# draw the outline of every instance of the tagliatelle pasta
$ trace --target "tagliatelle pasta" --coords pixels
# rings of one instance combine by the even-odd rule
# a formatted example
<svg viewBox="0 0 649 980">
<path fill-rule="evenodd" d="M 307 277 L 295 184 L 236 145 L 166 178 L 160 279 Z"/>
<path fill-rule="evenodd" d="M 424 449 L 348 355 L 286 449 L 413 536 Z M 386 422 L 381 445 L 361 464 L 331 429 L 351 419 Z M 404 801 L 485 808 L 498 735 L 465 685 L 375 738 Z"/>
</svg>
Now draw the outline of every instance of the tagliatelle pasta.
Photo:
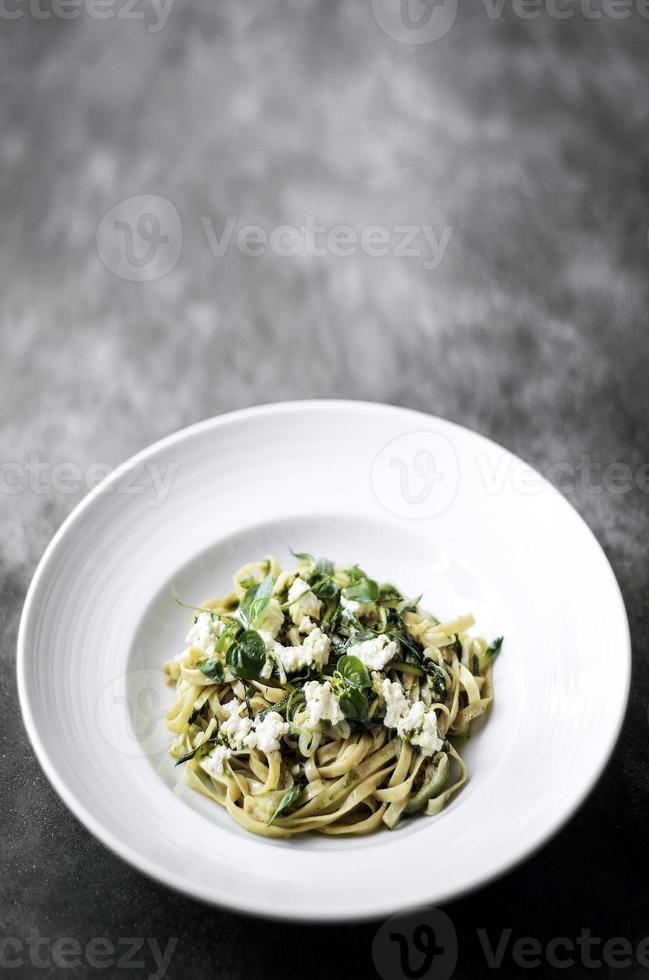
<svg viewBox="0 0 649 980">
<path fill-rule="evenodd" d="M 221 804 L 244 829 L 263 836 L 284 838 L 311 831 L 329 835 L 367 834 L 384 826 L 393 829 L 404 816 L 437 814 L 466 781 L 467 772 L 455 741 L 469 734 L 472 722 L 486 712 L 492 701 L 492 665 L 503 638 L 488 645 L 483 638 L 469 636 L 474 617 L 465 615 L 444 623 L 420 608 L 419 599 L 408 599 L 392 584 L 379 584 L 357 566 L 341 567 L 328 560 L 301 553 L 293 570 L 282 570 L 274 557 L 245 565 L 235 574 L 233 591 L 194 608 L 195 617 L 182 652 L 163 666 L 169 682 L 176 685 L 176 699 L 166 718 L 172 736 L 171 756 L 184 766 L 184 779 L 190 787 Z"/>
</svg>

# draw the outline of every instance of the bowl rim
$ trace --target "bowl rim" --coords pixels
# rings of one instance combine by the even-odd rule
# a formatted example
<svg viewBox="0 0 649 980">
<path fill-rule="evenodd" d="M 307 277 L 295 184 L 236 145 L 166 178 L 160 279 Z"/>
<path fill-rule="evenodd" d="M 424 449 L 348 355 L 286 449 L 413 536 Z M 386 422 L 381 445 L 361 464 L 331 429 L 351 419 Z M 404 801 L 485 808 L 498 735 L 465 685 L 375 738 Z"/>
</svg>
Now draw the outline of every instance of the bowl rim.
<svg viewBox="0 0 649 980">
<path fill-rule="evenodd" d="M 142 854 L 101 824 L 88 810 L 59 774 L 39 733 L 30 702 L 27 677 L 28 633 L 33 620 L 38 616 L 35 599 L 41 580 L 46 575 L 51 561 L 69 531 L 98 497 L 112 487 L 130 470 L 157 453 L 202 432 L 247 420 L 296 410 L 311 412 L 333 409 L 380 413 L 389 410 L 409 417 L 420 424 L 439 424 L 480 439 L 491 448 L 506 453 L 517 463 L 524 465 L 538 477 L 544 489 L 551 489 L 596 545 L 603 559 L 610 582 L 611 601 L 615 600 L 625 630 L 620 642 L 620 670 L 624 671 L 624 697 L 620 698 L 606 748 L 583 788 L 554 822 L 546 828 L 535 843 L 471 885 L 449 888 L 435 899 L 436 906 L 460 898 L 494 882 L 533 856 L 560 831 L 583 805 L 604 773 L 618 741 L 628 709 L 632 669 L 632 647 L 627 613 L 618 581 L 603 548 L 582 516 L 560 491 L 533 467 L 515 453 L 479 432 L 444 417 L 390 403 L 351 399 L 325 398 L 272 402 L 231 411 L 191 424 L 155 441 L 127 459 L 84 496 L 65 519 L 50 541 L 36 567 L 25 598 L 18 631 L 16 669 L 19 700 L 24 725 L 38 761 L 50 784 L 71 812 L 98 841 L 127 863 L 153 880 L 208 906 L 219 907 L 245 915 L 281 921 L 330 923 L 372 920 L 409 909 L 397 900 L 377 897 L 369 910 L 350 913 L 324 908 L 317 915 L 300 915 L 299 910 L 273 909 L 253 895 L 231 895 L 227 906 L 213 897 L 197 894 L 185 879 Z"/>
</svg>

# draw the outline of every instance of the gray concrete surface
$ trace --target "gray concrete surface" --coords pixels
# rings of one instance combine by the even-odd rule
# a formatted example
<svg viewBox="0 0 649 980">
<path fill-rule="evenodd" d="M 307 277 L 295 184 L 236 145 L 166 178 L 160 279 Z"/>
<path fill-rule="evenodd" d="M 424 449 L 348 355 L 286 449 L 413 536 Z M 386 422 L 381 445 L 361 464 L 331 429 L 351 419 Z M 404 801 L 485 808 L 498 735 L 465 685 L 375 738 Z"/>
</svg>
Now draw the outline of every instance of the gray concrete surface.
<svg viewBox="0 0 649 980">
<path fill-rule="evenodd" d="M 554 841 L 505 879 L 447 908 L 459 937 L 458 979 L 486 972 L 476 927 L 547 941 L 560 936 L 626 937 L 634 951 L 629 965 L 603 967 L 600 975 L 639 976 L 637 942 L 649 933 L 647 906 L 647 576 L 648 342 L 649 110 L 646 96 L 649 21 L 633 3 L 622 20 L 620 4 L 565 0 L 561 20 L 547 3 L 535 8 L 473 0 L 454 15 L 453 0 L 431 11 L 411 0 L 421 28 L 406 28 L 394 4 L 322 0 L 174 4 L 167 16 L 147 0 L 102 21 L 84 0 L 84 12 L 8 2 L 0 14 L 2 121 L 0 146 L 2 330 L 0 547 L 1 855 L 0 938 L 8 976 L 146 976 L 156 970 L 148 945 L 140 965 L 68 968 L 51 960 L 53 939 L 153 937 L 162 945 L 178 937 L 167 977 L 218 978 L 375 976 L 371 945 L 378 923 L 323 929 L 270 924 L 203 907 L 146 880 L 96 843 L 58 800 L 35 761 L 19 717 L 14 675 L 16 629 L 27 584 L 49 539 L 97 471 L 185 424 L 241 406 L 292 398 L 340 396 L 392 402 L 447 416 L 497 439 L 551 476 L 590 524 L 612 562 L 627 603 L 635 649 L 634 686 L 625 730 L 611 766 L 586 805 Z M 267 238 L 262 254 L 237 237 L 242 225 L 258 225 Z M 51 966 L 35 965 L 27 944 L 34 929 L 51 940 L 39 953 Z M 531 976 L 554 975 L 545 952 Z M 414 226 L 416 237 L 405 256 L 403 226 Z M 508 952 L 500 975 L 521 975 Z M 574 977 L 593 972 L 578 952 Z M 309 222 L 324 228 L 309 238 Z"/>
</svg>

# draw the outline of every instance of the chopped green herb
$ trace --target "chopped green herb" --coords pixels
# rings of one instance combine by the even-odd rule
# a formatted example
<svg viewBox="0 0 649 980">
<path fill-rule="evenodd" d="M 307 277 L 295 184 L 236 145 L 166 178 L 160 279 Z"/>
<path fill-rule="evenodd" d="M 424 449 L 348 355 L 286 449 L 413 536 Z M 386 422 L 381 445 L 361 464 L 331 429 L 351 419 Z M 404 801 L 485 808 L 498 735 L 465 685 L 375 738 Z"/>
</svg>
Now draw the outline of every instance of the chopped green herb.
<svg viewBox="0 0 649 980">
<path fill-rule="evenodd" d="M 198 664 L 198 670 L 215 683 L 223 683 L 224 679 L 224 673 L 222 661 L 212 658 L 208 658 Z"/>
<path fill-rule="evenodd" d="M 338 594 L 339 589 L 333 579 L 326 574 L 314 574 L 309 579 L 310 589 L 316 597 L 322 600 L 334 598 Z"/>
<path fill-rule="evenodd" d="M 286 790 L 281 799 L 271 818 L 268 822 L 267 826 L 271 826 L 278 817 L 296 803 L 303 792 L 304 786 L 297 783 Z"/>
<path fill-rule="evenodd" d="M 499 652 L 501 648 L 504 639 L 502 636 L 495 639 L 489 646 L 485 652 L 485 656 L 488 656 L 494 658 Z"/>
<path fill-rule="evenodd" d="M 217 739 L 216 738 L 212 738 L 202 743 L 194 749 L 189 752 L 176 761 L 175 766 L 181 765 L 195 757 L 201 757 L 209 752 L 216 743 Z"/>
</svg>

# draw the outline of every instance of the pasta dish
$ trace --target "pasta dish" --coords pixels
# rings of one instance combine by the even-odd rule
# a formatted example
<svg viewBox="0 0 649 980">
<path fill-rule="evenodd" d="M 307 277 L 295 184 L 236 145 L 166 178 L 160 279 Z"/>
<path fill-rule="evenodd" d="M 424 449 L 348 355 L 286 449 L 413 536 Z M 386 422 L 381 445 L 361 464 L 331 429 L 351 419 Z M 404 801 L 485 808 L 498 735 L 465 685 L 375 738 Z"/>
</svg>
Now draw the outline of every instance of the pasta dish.
<svg viewBox="0 0 649 980">
<path fill-rule="evenodd" d="M 475 622 L 470 614 L 442 623 L 392 584 L 377 582 L 356 565 L 347 568 L 308 554 L 297 554 L 293 570 L 282 570 L 274 557 L 246 564 L 235 574 L 232 592 L 196 607 L 184 650 L 163 666 L 169 683 L 175 685 L 176 699 L 166 718 L 173 739 L 170 751 L 189 786 L 218 803 L 246 830 L 263 836 L 285 838 L 311 831 L 329 835 L 367 834 L 419 813 L 435 816 L 468 779 L 457 744 L 492 703 L 492 667 L 503 637 L 490 643 L 468 633 Z"/>
</svg>

